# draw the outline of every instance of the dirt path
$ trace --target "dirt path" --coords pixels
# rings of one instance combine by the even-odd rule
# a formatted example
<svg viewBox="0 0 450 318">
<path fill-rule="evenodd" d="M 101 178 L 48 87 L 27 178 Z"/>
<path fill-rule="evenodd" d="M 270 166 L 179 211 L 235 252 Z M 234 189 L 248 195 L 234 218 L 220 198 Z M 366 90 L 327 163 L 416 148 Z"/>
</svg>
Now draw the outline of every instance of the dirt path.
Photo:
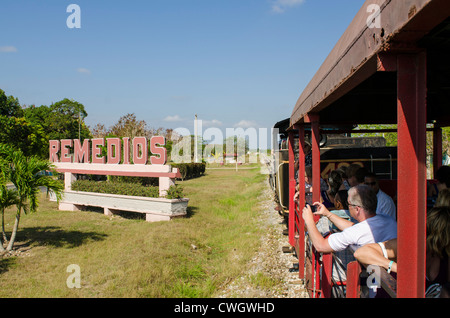
<svg viewBox="0 0 450 318">
<path fill-rule="evenodd" d="M 307 298 L 308 296 L 301 281 L 298 276 L 298 272 L 292 272 L 288 269 L 292 268 L 294 263 L 298 263 L 297 258 L 291 253 L 283 253 L 282 247 L 289 245 L 287 236 L 282 233 L 285 228 L 282 217 L 274 210 L 275 206 L 273 199 L 273 194 L 268 183 L 261 198 L 261 207 L 260 222 L 265 234 L 261 238 L 261 248 L 256 252 L 254 257 L 248 265 L 247 269 L 243 274 L 220 291 L 216 297 L 223 298 Z M 261 279 L 266 280 L 270 278 L 270 287 L 261 283 Z"/>
</svg>

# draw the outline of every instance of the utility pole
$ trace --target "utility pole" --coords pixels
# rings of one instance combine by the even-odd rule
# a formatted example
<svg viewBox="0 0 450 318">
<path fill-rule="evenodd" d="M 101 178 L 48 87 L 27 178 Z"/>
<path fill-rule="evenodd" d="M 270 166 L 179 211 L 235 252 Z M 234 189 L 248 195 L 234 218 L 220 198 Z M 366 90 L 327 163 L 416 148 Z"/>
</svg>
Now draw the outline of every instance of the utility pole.
<svg viewBox="0 0 450 318">
<path fill-rule="evenodd" d="M 194 128 L 194 162 L 197 163 L 198 163 L 198 128 L 198 123 L 197 114 L 195 115 Z"/>
<path fill-rule="evenodd" d="M 79 138 L 78 138 L 81 142 L 81 113 L 79 110 Z"/>
</svg>

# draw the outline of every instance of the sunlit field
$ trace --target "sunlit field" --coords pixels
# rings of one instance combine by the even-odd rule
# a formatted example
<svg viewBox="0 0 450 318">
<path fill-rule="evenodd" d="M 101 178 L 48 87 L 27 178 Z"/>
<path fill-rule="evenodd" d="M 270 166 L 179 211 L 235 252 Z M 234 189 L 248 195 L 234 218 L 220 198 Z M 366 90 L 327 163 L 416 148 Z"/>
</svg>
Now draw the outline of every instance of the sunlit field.
<svg viewBox="0 0 450 318">
<path fill-rule="evenodd" d="M 43 193 L 38 212 L 22 216 L 14 254 L 0 260 L 0 297 L 163 297 L 213 297 L 219 288 L 240 274 L 258 246 L 261 230 L 257 224 L 258 204 L 267 176 L 261 175 L 258 166 L 252 165 L 254 169 L 207 170 L 204 177 L 177 183 L 183 186 L 186 197 L 190 198 L 187 217 L 173 220 L 169 222 L 149 223 L 137 215 L 107 217 L 99 210 L 76 212 L 57 211 L 57 203 L 48 201 Z M 71 263 L 80 267 L 80 288 L 68 288 L 72 272 L 67 271 Z M 7 232 L 12 230 L 14 208 L 9 208 L 6 214 Z"/>
</svg>

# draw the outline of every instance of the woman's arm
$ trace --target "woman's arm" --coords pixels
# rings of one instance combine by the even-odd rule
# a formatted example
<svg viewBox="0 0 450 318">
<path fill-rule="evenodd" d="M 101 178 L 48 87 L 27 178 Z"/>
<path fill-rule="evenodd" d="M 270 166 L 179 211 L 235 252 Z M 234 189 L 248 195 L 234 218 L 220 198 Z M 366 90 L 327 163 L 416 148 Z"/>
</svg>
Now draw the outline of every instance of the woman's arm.
<svg viewBox="0 0 450 318">
<path fill-rule="evenodd" d="M 360 262 L 367 265 L 377 265 L 382 267 L 388 269 L 391 262 L 392 261 L 396 260 L 396 246 L 397 240 L 396 239 L 385 242 L 385 246 L 388 258 L 384 258 L 382 249 L 378 243 L 368 244 L 359 248 L 354 254 L 355 258 Z M 397 272 L 397 265 L 394 261 L 391 266 L 391 272 Z"/>
</svg>

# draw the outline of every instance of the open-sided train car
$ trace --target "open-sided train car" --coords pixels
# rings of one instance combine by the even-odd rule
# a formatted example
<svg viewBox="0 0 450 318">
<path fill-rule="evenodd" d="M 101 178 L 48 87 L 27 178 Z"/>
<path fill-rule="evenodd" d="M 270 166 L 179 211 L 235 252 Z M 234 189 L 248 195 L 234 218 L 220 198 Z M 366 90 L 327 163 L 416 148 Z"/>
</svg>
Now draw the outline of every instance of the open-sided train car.
<svg viewBox="0 0 450 318">
<path fill-rule="evenodd" d="M 355 163 L 364 167 L 369 171 L 374 172 L 377 176 L 384 191 L 394 198 L 396 194 L 396 188 L 395 184 L 397 176 L 397 147 L 386 147 L 386 140 L 382 137 L 352 137 L 347 134 L 336 134 L 336 130 L 332 127 L 323 127 L 320 140 L 320 170 L 321 178 L 326 180 L 330 172 L 342 166 L 347 166 Z M 274 133 L 278 135 L 273 137 L 278 139 L 278 149 L 274 150 L 273 155 L 273 164 L 270 180 L 278 210 L 281 215 L 287 217 L 289 212 L 289 162 L 288 135 L 286 131 L 289 125 L 289 118 L 279 122 L 274 125 Z M 298 136 L 296 136 L 294 153 L 298 154 Z M 299 160 L 297 155 L 294 160 Z"/>
<path fill-rule="evenodd" d="M 422 298 L 426 296 L 427 250 L 427 168 L 426 164 L 427 146 L 427 130 L 432 129 L 433 172 L 435 178 L 437 170 L 442 164 L 442 127 L 450 127 L 450 60 L 448 56 L 450 49 L 450 0 L 408 0 L 402 1 L 380 0 L 366 0 L 349 26 L 299 97 L 292 112 L 288 126 L 289 190 L 289 201 L 294 203 L 295 185 L 295 157 L 300 158 L 299 174 L 303 175 L 305 171 L 303 146 L 296 153 L 295 142 L 303 145 L 309 129 L 312 139 L 312 166 L 313 202 L 320 199 L 321 152 L 320 136 L 328 125 L 341 127 L 347 124 L 359 124 L 396 125 L 397 139 L 396 173 L 397 221 L 397 275 L 394 281 L 381 286 L 391 297 L 408 298 Z M 303 279 L 312 297 L 330 297 L 332 262 L 334 253 L 319 253 L 308 244 L 308 239 L 301 213 L 292 203 L 289 207 L 289 242 L 294 248 L 299 259 L 299 278 Z M 346 281 L 346 297 L 359 297 L 362 268 L 357 261 L 348 263 Z M 305 205 L 304 190 L 300 188 L 298 199 L 299 208 Z M 372 24 L 374 7 L 377 7 L 376 23 Z M 350 129 L 342 129 L 342 133 L 355 133 Z"/>
</svg>

